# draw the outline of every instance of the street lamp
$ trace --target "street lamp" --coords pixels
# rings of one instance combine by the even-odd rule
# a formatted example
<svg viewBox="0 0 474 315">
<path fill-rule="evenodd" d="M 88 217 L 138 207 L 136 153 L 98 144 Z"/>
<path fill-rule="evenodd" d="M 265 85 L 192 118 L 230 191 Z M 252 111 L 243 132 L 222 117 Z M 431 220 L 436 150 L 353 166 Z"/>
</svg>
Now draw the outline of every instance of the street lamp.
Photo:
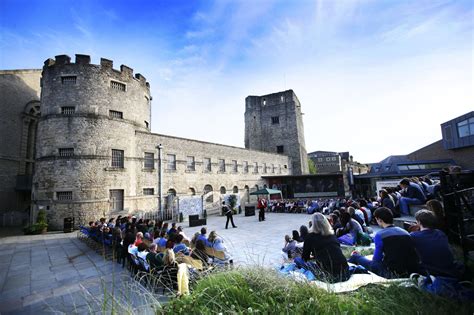
<svg viewBox="0 0 474 315">
<path fill-rule="evenodd" d="M 163 147 L 160 143 L 156 148 L 158 149 L 158 164 L 159 162 L 158 169 L 158 208 L 161 219 L 162 220 L 163 220 L 163 216 L 162 199 L 162 151 Z"/>
</svg>

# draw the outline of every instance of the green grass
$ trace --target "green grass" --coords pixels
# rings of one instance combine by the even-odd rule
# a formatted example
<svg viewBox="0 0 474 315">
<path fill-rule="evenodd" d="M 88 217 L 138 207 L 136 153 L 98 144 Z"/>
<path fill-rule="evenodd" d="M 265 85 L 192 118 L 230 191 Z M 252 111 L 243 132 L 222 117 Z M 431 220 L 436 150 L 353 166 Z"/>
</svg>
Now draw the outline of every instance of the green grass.
<svg viewBox="0 0 474 315">
<path fill-rule="evenodd" d="M 174 299 L 160 309 L 157 313 L 170 314 L 248 314 L 252 313 L 265 314 L 428 314 L 472 314 L 474 309 L 473 305 L 465 304 L 435 296 L 420 291 L 412 287 L 371 285 L 347 294 L 332 294 L 306 283 L 298 283 L 291 279 L 279 276 L 277 272 L 261 268 L 241 268 L 234 270 L 213 274 L 199 281 L 195 286 L 191 295 Z"/>
</svg>

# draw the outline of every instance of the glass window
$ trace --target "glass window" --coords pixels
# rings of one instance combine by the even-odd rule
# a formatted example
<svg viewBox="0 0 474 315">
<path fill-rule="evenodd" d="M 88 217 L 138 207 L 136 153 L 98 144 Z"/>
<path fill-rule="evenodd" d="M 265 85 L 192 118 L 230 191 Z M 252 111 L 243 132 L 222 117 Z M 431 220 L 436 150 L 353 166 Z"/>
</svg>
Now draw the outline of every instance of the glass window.
<svg viewBox="0 0 474 315">
<path fill-rule="evenodd" d="M 399 165 L 398 168 L 399 170 L 404 171 L 408 170 L 408 169 L 407 165 Z"/>
<path fill-rule="evenodd" d="M 124 168 L 124 152 L 125 151 L 121 150 L 112 149 L 112 157 L 111 166 L 117 168 Z"/>
<path fill-rule="evenodd" d="M 284 153 L 284 146 L 282 145 L 278 146 L 277 147 L 277 153 Z"/>
<path fill-rule="evenodd" d="M 238 172 L 238 169 L 237 160 L 232 160 L 233 172 L 236 173 Z"/>
<path fill-rule="evenodd" d="M 266 163 L 263 163 L 262 169 L 262 173 L 265 174 L 267 173 L 267 168 Z"/>
<path fill-rule="evenodd" d="M 190 171 L 195 171 L 195 157 L 193 156 L 187 156 L 187 170 Z"/>
<path fill-rule="evenodd" d="M 219 172 L 225 172 L 225 160 L 223 159 L 219 159 Z"/>
<path fill-rule="evenodd" d="M 167 169 L 170 170 L 176 170 L 176 155 L 172 154 L 167 154 Z"/>
<path fill-rule="evenodd" d="M 119 190 L 110 190 L 110 199 L 111 211 L 123 211 L 124 209 L 124 190 Z"/>
<path fill-rule="evenodd" d="M 458 133 L 460 138 L 463 137 L 474 135 L 474 117 L 467 119 L 458 123 L 457 122 Z"/>
<path fill-rule="evenodd" d="M 257 173 L 258 173 L 258 162 L 255 162 L 254 165 L 254 171 L 252 172 Z"/>
<path fill-rule="evenodd" d="M 211 167 L 211 159 L 209 158 L 204 158 L 203 162 L 204 166 L 204 170 L 210 172 L 211 172 L 212 168 Z"/>
<path fill-rule="evenodd" d="M 143 195 L 154 195 L 154 188 L 143 188 Z"/>
<path fill-rule="evenodd" d="M 244 173 L 248 173 L 248 161 L 243 161 L 243 169 Z"/>
<path fill-rule="evenodd" d="M 146 152 L 144 154 L 144 168 L 147 169 L 154 169 L 154 153 L 150 153 Z"/>
</svg>

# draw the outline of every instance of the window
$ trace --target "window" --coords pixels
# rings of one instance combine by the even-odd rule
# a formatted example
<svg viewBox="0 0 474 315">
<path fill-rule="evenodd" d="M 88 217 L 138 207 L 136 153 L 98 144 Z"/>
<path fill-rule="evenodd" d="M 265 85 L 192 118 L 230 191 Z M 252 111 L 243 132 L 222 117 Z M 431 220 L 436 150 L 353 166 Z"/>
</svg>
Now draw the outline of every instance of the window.
<svg viewBox="0 0 474 315">
<path fill-rule="evenodd" d="M 238 167 L 237 160 L 232 160 L 233 172 L 236 173 L 238 172 Z"/>
<path fill-rule="evenodd" d="M 275 117 L 271 117 L 272 123 L 273 124 L 279 124 L 279 116 L 273 116 Z"/>
<path fill-rule="evenodd" d="M 59 156 L 62 157 L 70 157 L 74 155 L 74 148 L 59 148 Z"/>
<path fill-rule="evenodd" d="M 474 117 L 467 119 L 458 123 L 457 122 L 458 133 L 460 138 L 469 136 L 474 135 Z"/>
<path fill-rule="evenodd" d="M 209 158 L 204 158 L 203 162 L 204 166 L 204 170 L 210 172 L 212 171 L 211 164 L 211 159 Z"/>
<path fill-rule="evenodd" d="M 330 157 L 326 157 L 326 161 L 330 161 L 332 159 Z"/>
<path fill-rule="evenodd" d="M 265 174 L 267 173 L 267 170 L 266 163 L 263 163 L 262 169 L 262 173 Z"/>
<path fill-rule="evenodd" d="M 111 88 L 117 90 L 122 91 L 126 91 L 126 85 L 122 83 L 114 81 L 111 81 Z"/>
<path fill-rule="evenodd" d="M 219 159 L 219 172 L 225 172 L 225 160 L 223 159 Z"/>
<path fill-rule="evenodd" d="M 248 167 L 248 161 L 243 161 L 243 171 L 244 173 L 248 173 L 249 168 Z"/>
<path fill-rule="evenodd" d="M 71 85 L 76 84 L 76 78 L 78 77 L 74 76 L 64 76 L 62 77 L 61 78 L 61 83 L 67 85 Z"/>
<path fill-rule="evenodd" d="M 266 103 L 266 99 L 263 99 L 262 103 L 265 107 Z"/>
<path fill-rule="evenodd" d="M 278 173 L 281 174 L 281 166 L 279 163 L 278 168 Z"/>
<path fill-rule="evenodd" d="M 114 190 L 110 190 L 110 199 L 111 211 L 123 211 L 124 209 L 124 190 L 116 189 Z"/>
<path fill-rule="evenodd" d="M 338 159 L 336 157 L 332 157 L 331 159 L 332 161 L 336 161 Z"/>
<path fill-rule="evenodd" d="M 323 160 L 323 158 L 317 158 L 317 159 L 318 162 L 322 162 Z"/>
<path fill-rule="evenodd" d="M 254 171 L 252 172 L 257 173 L 258 173 L 258 162 L 255 162 L 254 165 Z"/>
<path fill-rule="evenodd" d="M 275 167 L 273 163 L 271 166 L 271 172 L 274 173 L 275 173 Z"/>
<path fill-rule="evenodd" d="M 284 153 L 284 146 L 282 145 L 278 146 L 277 147 L 277 153 Z"/>
<path fill-rule="evenodd" d="M 65 107 L 61 107 L 61 114 L 64 115 L 71 115 L 75 113 L 75 107 L 71 106 L 67 106 Z"/>
<path fill-rule="evenodd" d="M 147 169 L 154 169 L 154 153 L 150 153 L 146 152 L 144 154 L 144 168 Z"/>
<path fill-rule="evenodd" d="M 144 120 L 145 126 L 148 130 L 149 128 L 149 122 L 145 121 Z"/>
<path fill-rule="evenodd" d="M 124 168 L 124 152 L 125 151 L 121 150 L 112 149 L 112 157 L 111 166 L 117 168 Z"/>
<path fill-rule="evenodd" d="M 57 199 L 58 200 L 64 201 L 68 200 L 72 200 L 72 191 L 61 191 L 63 192 L 58 192 L 56 193 Z"/>
<path fill-rule="evenodd" d="M 176 155 L 172 154 L 168 154 L 167 157 L 167 169 L 170 170 L 176 170 Z"/>
<path fill-rule="evenodd" d="M 154 195 L 154 188 L 143 188 L 143 195 Z"/>
<path fill-rule="evenodd" d="M 119 111 L 109 110 L 109 115 L 112 119 L 113 118 L 123 119 L 123 112 Z"/>
<path fill-rule="evenodd" d="M 190 171 L 195 171 L 195 157 L 193 156 L 187 156 L 187 170 Z"/>
<path fill-rule="evenodd" d="M 280 100 L 283 104 L 285 101 L 285 97 L 283 95 L 280 97 Z"/>
</svg>

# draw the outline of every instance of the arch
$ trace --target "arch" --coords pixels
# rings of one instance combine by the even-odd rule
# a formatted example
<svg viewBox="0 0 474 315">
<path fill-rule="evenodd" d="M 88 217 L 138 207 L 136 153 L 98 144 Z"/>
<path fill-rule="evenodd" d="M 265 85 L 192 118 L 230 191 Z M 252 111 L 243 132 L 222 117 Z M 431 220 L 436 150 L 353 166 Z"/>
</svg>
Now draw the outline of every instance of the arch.
<svg viewBox="0 0 474 315">
<path fill-rule="evenodd" d="M 213 187 L 211 185 L 207 184 L 204 186 L 204 191 L 203 189 L 204 194 L 206 194 L 213 191 Z"/>
<path fill-rule="evenodd" d="M 192 196 L 196 195 L 196 191 L 193 187 L 189 187 L 188 190 L 188 194 Z"/>
<path fill-rule="evenodd" d="M 259 190 L 259 186 L 256 184 L 254 187 L 255 191 L 258 191 Z"/>
<path fill-rule="evenodd" d="M 38 117 L 40 116 L 40 102 L 36 100 L 34 100 L 29 102 L 25 105 L 24 112 L 26 114 Z"/>
<path fill-rule="evenodd" d="M 167 195 L 172 196 L 176 196 L 177 194 L 175 189 L 174 188 L 170 188 L 169 190 L 168 188 Z"/>
<path fill-rule="evenodd" d="M 226 188 L 223 186 L 220 187 L 220 192 L 222 195 L 226 194 Z"/>
<path fill-rule="evenodd" d="M 233 193 L 236 194 L 239 192 L 238 186 L 233 186 Z"/>
<path fill-rule="evenodd" d="M 268 188 L 266 184 L 265 183 L 263 187 L 264 189 Z"/>
<path fill-rule="evenodd" d="M 203 191 L 203 195 L 207 203 L 212 203 L 214 199 L 213 198 L 213 188 L 210 184 L 206 184 L 204 187 Z"/>
<path fill-rule="evenodd" d="M 245 185 L 244 188 L 246 194 L 247 200 L 247 202 L 250 202 L 250 190 L 248 185 Z"/>
</svg>

